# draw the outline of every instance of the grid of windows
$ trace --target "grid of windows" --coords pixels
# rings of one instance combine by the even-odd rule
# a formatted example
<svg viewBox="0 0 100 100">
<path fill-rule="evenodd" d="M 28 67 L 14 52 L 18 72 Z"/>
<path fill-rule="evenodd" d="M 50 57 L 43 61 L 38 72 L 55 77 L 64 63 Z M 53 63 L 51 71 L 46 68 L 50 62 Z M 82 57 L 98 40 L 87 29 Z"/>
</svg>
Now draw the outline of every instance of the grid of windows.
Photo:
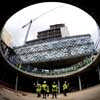
<svg viewBox="0 0 100 100">
<path fill-rule="evenodd" d="M 38 37 L 37 35 L 38 39 L 45 39 L 50 38 L 61 37 L 61 33 L 60 28 L 56 28 L 58 29 L 52 29 L 40 32 L 38 32 Z"/>
<path fill-rule="evenodd" d="M 94 44 L 92 40 L 91 39 L 89 34 L 88 34 L 84 36 L 75 36 L 67 38 L 62 38 L 62 39 L 58 41 L 59 40 L 48 42 L 49 43 L 44 43 L 36 45 L 28 45 L 24 47 L 25 46 L 19 47 L 14 49 L 14 53 L 13 50 L 11 48 L 7 47 L 5 43 L 1 42 L 1 49 L 2 49 L 4 54 L 5 54 L 6 59 L 11 63 L 15 65 L 17 68 L 26 72 L 30 72 L 32 74 L 41 75 L 41 74 L 46 76 L 47 75 L 51 76 L 60 75 L 65 75 L 72 72 L 76 71 L 84 66 L 85 66 L 91 63 L 93 59 L 91 58 L 92 56 L 90 55 L 94 53 Z M 88 56 L 80 62 L 79 62 L 75 64 L 70 65 L 69 67 L 65 65 L 61 68 L 59 68 L 55 67 L 50 69 L 51 65 L 47 68 L 46 69 L 41 67 L 38 68 L 36 64 L 34 66 L 34 62 L 49 61 L 54 60 L 66 59 L 70 57 L 80 56 L 83 55 L 88 55 L 86 54 L 91 54 Z M 18 65 L 21 64 L 23 65 L 19 68 Z"/>
<path fill-rule="evenodd" d="M 47 39 L 53 38 L 62 37 L 61 28 L 64 27 L 65 29 L 65 24 L 57 24 L 53 25 L 50 25 L 50 29 L 44 31 L 38 32 L 38 36 L 37 34 L 38 39 L 44 39 L 42 40 Z"/>
<path fill-rule="evenodd" d="M 93 53 L 94 51 L 94 44 L 89 35 L 86 36 L 72 37 L 67 38 L 69 37 L 60 40 L 48 42 L 47 43 L 43 43 L 35 45 L 31 45 L 24 47 L 22 47 L 14 49 L 14 51 L 15 51 L 18 56 L 19 54 L 20 59 L 25 63 L 29 63 L 33 62 L 31 63 L 40 62 L 51 61 L 55 60 L 66 59 L 77 56 L 87 55 Z"/>
</svg>

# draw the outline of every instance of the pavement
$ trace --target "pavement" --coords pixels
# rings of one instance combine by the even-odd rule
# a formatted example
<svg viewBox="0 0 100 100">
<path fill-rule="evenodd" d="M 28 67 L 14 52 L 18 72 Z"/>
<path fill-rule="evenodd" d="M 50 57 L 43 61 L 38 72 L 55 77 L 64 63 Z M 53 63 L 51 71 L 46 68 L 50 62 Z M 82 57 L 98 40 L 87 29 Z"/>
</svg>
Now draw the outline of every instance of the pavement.
<svg viewBox="0 0 100 100">
<path fill-rule="evenodd" d="M 57 99 L 52 99 L 52 95 L 51 95 L 45 99 L 42 98 L 41 96 L 39 99 L 35 93 L 31 93 L 20 91 L 16 92 L 15 90 L 8 88 L 7 88 L 4 86 L 0 85 L 0 100 L 96 100 L 100 100 L 100 84 L 98 85 L 94 86 L 90 88 L 89 88 L 79 91 L 69 93 L 67 94 L 69 95 L 65 96 L 62 94 L 58 94 Z"/>
</svg>

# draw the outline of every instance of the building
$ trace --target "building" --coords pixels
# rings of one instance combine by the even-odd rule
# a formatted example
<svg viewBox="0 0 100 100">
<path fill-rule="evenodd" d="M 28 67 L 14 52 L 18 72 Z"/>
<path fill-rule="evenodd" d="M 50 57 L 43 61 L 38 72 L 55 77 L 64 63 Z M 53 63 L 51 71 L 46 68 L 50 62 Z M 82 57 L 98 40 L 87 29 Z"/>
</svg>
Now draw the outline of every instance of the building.
<svg viewBox="0 0 100 100">
<path fill-rule="evenodd" d="M 8 33 L 6 29 L 3 29 L 2 32 L 1 37 L 4 42 L 10 47 L 12 46 L 12 41 L 13 41 L 12 37 L 10 33 Z"/>
<path fill-rule="evenodd" d="M 33 40 L 32 44 L 31 41 L 26 43 L 25 45 L 19 47 L 15 47 L 13 51 L 15 52 L 15 55 L 10 56 L 9 59 L 10 60 L 12 60 L 13 58 L 14 64 L 14 65 L 21 64 L 22 64 L 23 68 L 23 70 L 28 72 L 28 73 L 33 75 L 33 77 L 35 73 L 41 77 L 55 77 L 55 75 L 59 75 L 57 77 L 67 76 L 67 72 L 70 70 L 71 71 L 70 67 L 71 68 L 73 69 L 74 64 L 78 64 L 83 61 L 86 57 L 90 57 L 92 57 L 90 56 L 97 52 L 96 51 L 94 46 L 94 42 L 92 41 L 91 36 L 90 34 L 80 35 L 73 36 L 69 36 L 69 34 L 67 31 L 68 36 L 64 37 L 62 37 L 63 32 L 61 30 L 62 27 L 66 27 L 65 26 L 64 24 L 59 24 L 55 25 L 51 25 L 49 30 L 41 31 L 43 32 L 38 32 L 38 38 L 37 40 Z M 41 73 L 44 75 L 45 76 L 41 76 Z M 17 55 L 17 60 L 15 60 L 16 58 Z M 87 59 L 90 61 L 90 59 L 88 58 Z M 80 69 L 82 67 L 81 65 Z M 65 73 L 65 75 L 62 74 Z M 77 60 L 72 60 L 75 59 Z M 39 72 L 40 74 L 38 74 Z M 60 72 L 61 71 L 63 72 Z"/>
<path fill-rule="evenodd" d="M 17 55 L 19 55 L 23 62 L 24 63 L 32 63 L 30 62 L 34 63 L 39 62 L 52 61 L 62 59 L 66 59 L 74 57 L 89 55 L 95 51 L 94 46 L 94 44 L 92 40 L 91 41 L 91 36 L 88 34 L 84 35 L 73 36 L 62 38 L 61 39 L 49 42 L 45 42 L 40 44 L 27 45 L 19 47 L 17 47 L 13 50 L 15 51 Z"/>
<path fill-rule="evenodd" d="M 37 35 L 38 39 L 44 39 L 57 38 L 65 37 L 65 33 L 68 37 L 69 35 L 69 33 L 66 26 L 63 24 L 58 24 L 54 25 L 50 25 L 50 29 L 49 30 L 45 30 L 45 31 L 38 32 L 38 37 Z"/>
<path fill-rule="evenodd" d="M 31 77 L 34 77 L 36 81 L 40 78 L 43 80 L 44 79 L 48 80 L 48 78 L 52 80 L 55 79 L 56 79 L 57 82 L 59 80 L 58 84 L 59 83 L 60 85 L 60 81 L 62 78 L 66 78 L 64 80 L 69 77 L 79 73 L 81 73 L 85 70 L 89 68 L 89 66 L 93 63 L 94 59 L 94 58 L 92 57 L 97 55 L 97 52 L 95 48 L 94 43 L 91 38 L 91 35 L 89 34 L 82 35 L 70 36 L 69 35 L 68 31 L 61 31 L 63 30 L 61 29 L 66 30 L 64 24 L 59 24 L 55 25 L 51 25 L 50 28 L 50 29 L 40 32 L 38 32 L 38 36 L 37 34 L 38 39 L 31 41 L 26 42 L 26 44 L 25 45 L 13 48 L 13 54 L 9 56 L 8 60 L 9 62 L 10 63 L 14 65 L 13 67 L 20 72 L 27 75 Z M 15 67 L 19 64 L 21 64 L 22 67 L 21 68 Z M 63 36 L 64 32 L 66 32 L 67 36 L 65 37 Z M 78 77 L 79 81 L 79 84 L 81 84 L 80 81 L 80 77 Z M 2 48 L 4 46 L 1 46 L 1 50 Z M 81 90 L 81 87 L 80 88 Z"/>
</svg>

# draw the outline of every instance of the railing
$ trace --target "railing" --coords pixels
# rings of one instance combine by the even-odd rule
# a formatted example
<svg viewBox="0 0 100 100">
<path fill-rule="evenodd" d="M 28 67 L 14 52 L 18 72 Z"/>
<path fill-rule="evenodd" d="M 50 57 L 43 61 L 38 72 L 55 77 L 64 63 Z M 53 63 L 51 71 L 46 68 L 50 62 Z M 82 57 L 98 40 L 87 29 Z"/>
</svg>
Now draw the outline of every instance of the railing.
<svg viewBox="0 0 100 100">
<path fill-rule="evenodd" d="M 58 69 L 52 70 L 42 70 L 40 71 L 36 70 L 34 71 L 35 70 L 31 71 L 36 74 L 40 74 L 49 75 L 57 75 L 69 73 L 75 71 L 76 71 L 81 68 L 91 63 L 92 62 L 91 58 L 87 58 L 83 60 L 83 61 L 73 65 L 72 66 L 61 69 L 56 70 Z"/>
</svg>

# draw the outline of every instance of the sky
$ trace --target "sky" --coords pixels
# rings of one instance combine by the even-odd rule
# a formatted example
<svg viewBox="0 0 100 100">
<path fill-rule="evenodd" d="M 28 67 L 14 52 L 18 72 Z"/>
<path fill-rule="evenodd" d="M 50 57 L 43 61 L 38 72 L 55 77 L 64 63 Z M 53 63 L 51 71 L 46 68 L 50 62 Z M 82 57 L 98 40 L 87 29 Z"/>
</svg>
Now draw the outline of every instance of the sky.
<svg viewBox="0 0 100 100">
<path fill-rule="evenodd" d="M 96 43 L 100 36 L 99 32 L 99 28 L 97 24 L 93 18 L 88 14 L 84 11 L 79 8 L 76 7 L 68 4 L 62 3 L 52 2 L 48 2 L 46 3 L 41 3 L 32 5 L 28 7 L 24 8 L 16 13 L 12 16 L 9 18 L 4 27 L 4 29 L 11 34 L 12 38 L 13 41 L 12 46 L 19 46 L 24 44 L 24 42 L 28 27 L 29 27 L 29 23 L 26 27 L 22 28 L 23 25 L 25 25 L 31 21 L 29 20 L 32 20 L 32 24 L 28 35 L 27 41 L 32 40 L 37 38 L 37 32 L 44 30 L 49 29 L 49 26 L 55 24 L 60 24 L 62 23 L 66 25 L 68 29 L 70 36 L 73 35 L 86 34 L 90 33 L 94 42 L 95 43 Z"/>
</svg>

